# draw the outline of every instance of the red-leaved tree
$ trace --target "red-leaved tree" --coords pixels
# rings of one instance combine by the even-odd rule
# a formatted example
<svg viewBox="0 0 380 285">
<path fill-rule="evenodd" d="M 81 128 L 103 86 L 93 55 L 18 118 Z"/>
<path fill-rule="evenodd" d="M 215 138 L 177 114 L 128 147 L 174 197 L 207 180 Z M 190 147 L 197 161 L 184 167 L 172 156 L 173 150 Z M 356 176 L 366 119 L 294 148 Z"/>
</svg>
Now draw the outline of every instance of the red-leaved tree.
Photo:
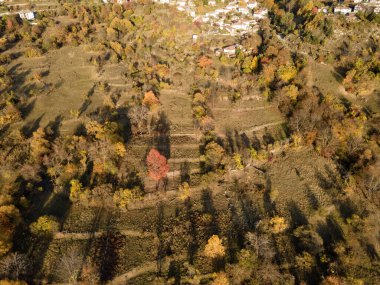
<svg viewBox="0 0 380 285">
<path fill-rule="evenodd" d="M 167 162 L 167 159 L 162 155 L 155 149 L 151 149 L 146 159 L 147 163 L 149 176 L 153 179 L 157 181 L 159 181 L 164 178 L 167 174 L 169 170 L 169 166 Z"/>
</svg>

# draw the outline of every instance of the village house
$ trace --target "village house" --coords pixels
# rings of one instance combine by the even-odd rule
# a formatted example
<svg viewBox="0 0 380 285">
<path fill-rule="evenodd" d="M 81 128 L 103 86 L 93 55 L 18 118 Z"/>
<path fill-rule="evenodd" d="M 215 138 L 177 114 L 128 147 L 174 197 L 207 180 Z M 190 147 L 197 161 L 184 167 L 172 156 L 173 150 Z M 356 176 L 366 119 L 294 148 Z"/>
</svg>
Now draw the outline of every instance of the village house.
<svg viewBox="0 0 380 285">
<path fill-rule="evenodd" d="M 334 14 L 341 14 L 346 15 L 351 13 L 351 8 L 349 7 L 341 6 L 337 6 L 339 7 L 335 7 L 334 10 Z"/>
<path fill-rule="evenodd" d="M 187 6 L 187 2 L 182 0 L 180 1 L 178 1 L 176 2 L 177 6 L 185 8 Z"/>
<path fill-rule="evenodd" d="M 242 46 L 238 44 L 235 44 L 231 45 L 223 47 L 223 53 L 227 56 L 231 58 L 231 57 L 235 57 L 236 56 L 236 52 L 239 50 L 243 50 Z"/>
<path fill-rule="evenodd" d="M 219 57 L 222 53 L 222 49 L 218 48 L 214 49 L 214 52 L 215 56 Z"/>
<path fill-rule="evenodd" d="M 253 9 L 257 7 L 258 5 L 259 4 L 255 1 L 250 1 L 247 3 L 247 7 L 250 9 Z"/>
<path fill-rule="evenodd" d="M 353 12 L 355 13 L 362 12 L 360 11 L 364 12 L 365 11 L 365 7 L 362 5 L 355 5 Z"/>
<path fill-rule="evenodd" d="M 195 18 L 196 16 L 196 12 L 195 11 L 190 9 L 189 11 L 188 9 L 188 13 L 190 17 Z"/>
<path fill-rule="evenodd" d="M 236 30 L 244 30 L 244 31 L 248 29 L 250 27 L 250 23 L 249 21 L 239 20 L 231 24 L 231 28 L 235 29 Z"/>
<path fill-rule="evenodd" d="M 319 8 L 318 9 L 319 14 L 320 13 L 327 14 L 329 13 L 329 7 L 325 7 L 327 6 Z"/>
<path fill-rule="evenodd" d="M 355 4 L 361 3 L 364 1 L 362 0 L 353 0 L 354 5 Z"/>
<path fill-rule="evenodd" d="M 380 14 L 380 6 L 378 6 L 374 8 L 373 12 L 376 14 Z"/>
<path fill-rule="evenodd" d="M 236 11 L 237 9 L 237 13 L 238 12 L 244 15 L 248 15 L 252 13 L 251 12 L 248 8 L 244 7 L 237 7 Z"/>
<path fill-rule="evenodd" d="M 212 6 L 216 6 L 216 4 L 217 4 L 215 0 L 209 0 L 208 3 L 208 5 Z"/>
<path fill-rule="evenodd" d="M 19 16 L 21 19 L 25 19 L 30 21 L 35 19 L 35 13 L 32 11 L 21 11 L 19 12 Z"/>
<path fill-rule="evenodd" d="M 262 19 L 266 18 L 266 17 L 268 13 L 268 9 L 264 8 L 258 8 L 260 9 L 256 9 L 253 14 L 253 17 L 258 19 Z"/>
</svg>

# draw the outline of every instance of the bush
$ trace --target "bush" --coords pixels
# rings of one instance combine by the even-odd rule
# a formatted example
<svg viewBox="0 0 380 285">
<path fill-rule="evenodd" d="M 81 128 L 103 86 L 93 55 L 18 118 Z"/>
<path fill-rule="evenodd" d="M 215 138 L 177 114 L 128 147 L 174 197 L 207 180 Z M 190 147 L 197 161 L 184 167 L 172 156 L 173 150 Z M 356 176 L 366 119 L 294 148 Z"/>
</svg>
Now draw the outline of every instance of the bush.
<svg viewBox="0 0 380 285">
<path fill-rule="evenodd" d="M 29 49 L 25 52 L 25 56 L 29 58 L 36 57 L 38 57 L 42 55 L 41 51 L 35 48 L 31 48 Z"/>
<path fill-rule="evenodd" d="M 58 221 L 56 217 L 50 216 L 42 216 L 38 218 L 38 220 L 30 225 L 30 230 L 34 235 L 39 236 L 48 236 L 53 234 L 54 233 L 59 231 L 60 226 Z"/>
</svg>

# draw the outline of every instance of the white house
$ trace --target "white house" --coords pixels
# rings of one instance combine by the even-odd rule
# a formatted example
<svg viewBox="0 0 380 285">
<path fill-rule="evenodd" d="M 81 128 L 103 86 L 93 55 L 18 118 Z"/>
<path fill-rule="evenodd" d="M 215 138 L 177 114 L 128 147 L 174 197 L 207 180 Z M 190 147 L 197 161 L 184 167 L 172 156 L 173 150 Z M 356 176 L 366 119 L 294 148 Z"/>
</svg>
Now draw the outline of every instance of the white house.
<svg viewBox="0 0 380 285">
<path fill-rule="evenodd" d="M 177 6 L 184 7 L 186 7 L 187 3 L 186 1 L 178 1 L 176 2 Z"/>
<path fill-rule="evenodd" d="M 259 4 L 255 1 L 250 1 L 247 3 L 247 7 L 250 9 L 253 9 L 257 7 L 258 5 Z"/>
<path fill-rule="evenodd" d="M 189 10 L 188 12 L 189 16 L 191 16 L 193 18 L 197 17 L 196 16 L 196 12 L 193 10 Z"/>
<path fill-rule="evenodd" d="M 334 10 L 334 14 L 341 14 L 346 15 L 350 13 L 351 13 L 351 8 L 349 7 L 341 6 L 337 6 L 339 7 L 335 7 Z"/>
<path fill-rule="evenodd" d="M 218 14 L 224 14 L 228 12 L 228 10 L 224 9 L 216 9 L 214 12 Z"/>
<path fill-rule="evenodd" d="M 193 34 L 192 37 L 193 42 L 196 42 L 199 36 L 197 34 Z"/>
<path fill-rule="evenodd" d="M 358 4 L 358 3 L 362 3 L 364 1 L 362 0 L 353 0 L 353 3 Z"/>
<path fill-rule="evenodd" d="M 237 7 L 237 10 L 238 12 L 244 14 L 242 15 L 247 15 L 251 14 L 251 12 L 248 8 L 244 7 Z"/>
<path fill-rule="evenodd" d="M 353 12 L 356 13 L 361 11 L 365 11 L 365 7 L 362 5 L 355 5 Z"/>
<path fill-rule="evenodd" d="M 170 0 L 157 0 L 160 2 L 158 3 L 165 4 L 169 4 L 170 2 Z"/>
<path fill-rule="evenodd" d="M 259 8 L 261 9 L 256 9 L 254 12 L 253 17 L 258 19 L 262 19 L 266 17 L 268 13 L 268 9 L 264 8 Z"/>
<path fill-rule="evenodd" d="M 34 20 L 35 19 L 35 15 L 33 11 L 20 11 L 19 13 L 19 17 L 22 19 L 30 20 Z"/>
<path fill-rule="evenodd" d="M 380 6 L 378 6 L 374 8 L 373 12 L 376 14 L 380 14 Z"/>
<path fill-rule="evenodd" d="M 325 7 L 318 8 L 318 12 L 325 14 L 328 14 L 328 10 L 329 8 L 325 6 Z"/>
<path fill-rule="evenodd" d="M 236 10 L 237 9 L 237 5 L 231 2 L 231 3 L 228 4 L 225 8 L 226 10 L 231 11 Z"/>
<path fill-rule="evenodd" d="M 223 47 L 223 53 L 229 57 L 235 57 L 236 55 L 236 53 L 238 49 L 242 49 L 242 46 L 238 44 L 236 44 L 232 45 Z"/>
<path fill-rule="evenodd" d="M 205 23 L 210 21 L 210 17 L 206 15 L 205 15 L 201 17 L 202 22 L 204 22 Z"/>
<path fill-rule="evenodd" d="M 217 4 L 215 0 L 209 0 L 208 3 L 208 5 L 212 6 L 216 6 L 216 4 Z"/>
<path fill-rule="evenodd" d="M 236 30 L 241 30 L 245 31 L 250 27 L 250 23 L 249 21 L 239 20 L 240 21 L 236 21 L 236 22 L 231 24 L 231 27 Z"/>
</svg>

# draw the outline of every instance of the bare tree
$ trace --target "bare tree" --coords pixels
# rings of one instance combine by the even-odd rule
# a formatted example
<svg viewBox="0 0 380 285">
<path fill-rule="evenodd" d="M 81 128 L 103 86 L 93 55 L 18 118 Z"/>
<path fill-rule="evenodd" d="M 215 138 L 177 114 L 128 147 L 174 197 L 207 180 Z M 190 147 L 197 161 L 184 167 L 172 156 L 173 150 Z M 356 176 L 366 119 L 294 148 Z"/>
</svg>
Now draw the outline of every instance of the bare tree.
<svg viewBox="0 0 380 285">
<path fill-rule="evenodd" d="M 58 270 L 58 274 L 61 279 L 69 282 L 70 283 L 76 283 L 78 279 L 81 268 L 82 263 L 82 259 L 77 250 L 73 249 L 69 249 L 60 259 L 60 264 Z"/>
<path fill-rule="evenodd" d="M 364 178 L 365 186 L 366 190 L 367 188 L 367 193 L 371 196 L 376 192 L 380 190 L 380 177 L 372 173 L 369 174 L 365 175 L 365 180 Z"/>
<path fill-rule="evenodd" d="M 19 279 L 20 275 L 26 274 L 29 266 L 29 261 L 26 255 L 15 252 L 10 254 L 3 258 L 0 262 L 0 275 L 4 275 L 7 278 L 17 280 Z"/>
<path fill-rule="evenodd" d="M 270 238 L 266 235 L 262 234 L 262 235 L 255 233 L 249 232 L 245 235 L 247 247 L 250 249 L 255 253 L 258 258 L 262 258 L 265 259 L 270 260 L 274 257 L 274 252 L 272 248 Z"/>
<path fill-rule="evenodd" d="M 146 125 L 149 117 L 149 111 L 147 107 L 143 106 L 135 106 L 130 109 L 129 116 L 130 119 L 133 126 L 134 125 L 136 127 L 137 133 L 142 133 L 144 125 Z"/>
</svg>

